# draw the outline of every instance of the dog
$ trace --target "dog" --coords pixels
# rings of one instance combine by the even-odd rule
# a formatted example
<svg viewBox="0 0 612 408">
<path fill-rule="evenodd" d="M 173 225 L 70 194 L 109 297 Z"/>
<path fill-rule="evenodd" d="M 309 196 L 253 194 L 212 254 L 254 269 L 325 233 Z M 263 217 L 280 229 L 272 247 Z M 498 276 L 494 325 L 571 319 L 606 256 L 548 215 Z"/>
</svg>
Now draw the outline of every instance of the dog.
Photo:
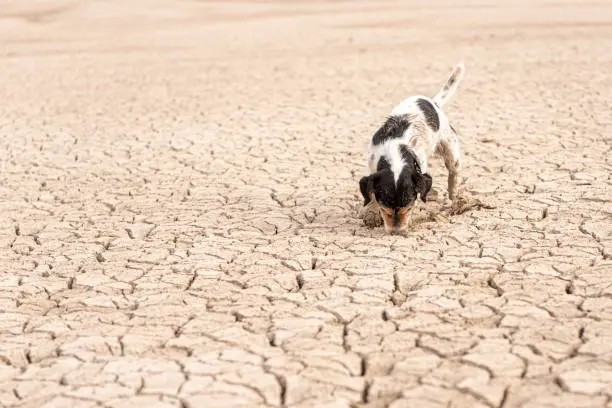
<svg viewBox="0 0 612 408">
<path fill-rule="evenodd" d="M 461 166 L 460 147 L 457 134 L 442 109 L 455 93 L 464 74 L 465 68 L 462 62 L 456 66 L 445 84 L 433 99 L 423 96 L 415 96 L 407 98 L 394 108 L 388 118 L 371 139 L 368 151 L 368 166 L 371 174 L 360 179 L 359 183 L 365 206 L 372 204 L 382 218 L 386 232 L 402 232 L 409 226 L 410 213 L 419 197 L 424 203 L 432 186 L 432 178 L 428 173 L 428 159 L 435 153 L 442 156 L 448 172 L 448 199 L 455 201 L 458 176 Z"/>
</svg>

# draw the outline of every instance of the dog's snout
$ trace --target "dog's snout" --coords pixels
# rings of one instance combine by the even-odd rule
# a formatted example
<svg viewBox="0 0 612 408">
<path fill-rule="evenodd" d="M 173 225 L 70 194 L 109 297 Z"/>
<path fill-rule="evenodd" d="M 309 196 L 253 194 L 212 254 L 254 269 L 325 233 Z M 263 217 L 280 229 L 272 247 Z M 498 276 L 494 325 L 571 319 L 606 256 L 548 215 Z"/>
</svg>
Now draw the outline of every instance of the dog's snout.
<svg viewBox="0 0 612 408">
<path fill-rule="evenodd" d="M 406 206 L 401 208 L 392 208 L 381 209 L 381 215 L 383 219 L 384 223 L 384 227 L 386 232 L 391 234 L 404 232 L 407 228 L 409 223 L 408 220 L 409 217 Z"/>
<path fill-rule="evenodd" d="M 395 226 L 396 226 L 400 225 L 402 220 L 402 216 L 399 214 L 397 210 L 396 210 L 393 218 L 393 222 Z"/>
<path fill-rule="evenodd" d="M 397 233 L 402 232 L 406 229 L 406 227 L 405 225 L 395 224 L 392 230 L 392 231 Z"/>
</svg>

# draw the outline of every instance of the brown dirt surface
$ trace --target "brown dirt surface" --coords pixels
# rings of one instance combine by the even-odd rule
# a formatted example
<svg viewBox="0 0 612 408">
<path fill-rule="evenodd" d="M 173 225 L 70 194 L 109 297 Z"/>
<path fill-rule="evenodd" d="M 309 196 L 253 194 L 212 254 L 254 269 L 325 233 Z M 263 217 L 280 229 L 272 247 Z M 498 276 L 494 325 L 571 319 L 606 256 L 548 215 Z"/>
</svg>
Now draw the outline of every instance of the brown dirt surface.
<svg viewBox="0 0 612 408">
<path fill-rule="evenodd" d="M 612 407 L 612 137 L 612 1 L 348 1 L 34 0 L 0 2 L 0 407 L 92 407 L 400 408 L 405 407 Z M 466 77 L 446 111 L 460 134 L 465 161 L 459 184 L 467 200 L 454 209 L 445 204 L 445 170 L 434 160 L 432 174 L 439 196 L 421 207 L 422 218 L 408 234 L 391 236 L 363 225 L 358 179 L 366 173 L 366 142 L 390 110 L 408 94 L 434 95 L 460 59 L 466 62 Z"/>
</svg>

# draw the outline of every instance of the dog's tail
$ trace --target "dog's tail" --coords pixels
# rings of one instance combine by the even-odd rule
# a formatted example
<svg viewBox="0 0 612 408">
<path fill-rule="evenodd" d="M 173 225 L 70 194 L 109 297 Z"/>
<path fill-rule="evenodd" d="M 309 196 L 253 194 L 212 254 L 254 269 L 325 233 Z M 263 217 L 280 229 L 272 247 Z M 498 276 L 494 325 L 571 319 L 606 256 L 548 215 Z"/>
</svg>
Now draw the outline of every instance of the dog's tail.
<svg viewBox="0 0 612 408">
<path fill-rule="evenodd" d="M 465 70 L 463 62 L 460 62 L 453 70 L 450 76 L 447 81 L 442 88 L 434 98 L 437 105 L 441 107 L 449 101 L 456 91 L 459 83 L 463 77 Z"/>
</svg>

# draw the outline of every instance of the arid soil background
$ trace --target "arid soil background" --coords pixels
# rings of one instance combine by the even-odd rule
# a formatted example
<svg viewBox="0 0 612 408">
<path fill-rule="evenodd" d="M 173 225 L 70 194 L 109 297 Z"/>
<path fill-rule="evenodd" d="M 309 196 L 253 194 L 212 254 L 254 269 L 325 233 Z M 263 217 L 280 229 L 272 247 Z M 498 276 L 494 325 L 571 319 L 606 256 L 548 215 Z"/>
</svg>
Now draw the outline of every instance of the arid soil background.
<svg viewBox="0 0 612 408">
<path fill-rule="evenodd" d="M 0 407 L 323 407 L 612 407 L 612 223 L 611 219 L 612 5 L 609 1 L 300 1 L 272 2 L 136 0 L 12 1 L 0 1 Z M 466 61 L 466 78 L 446 110 L 461 137 L 464 154 L 461 193 L 495 208 L 474 208 L 456 216 L 444 212 L 445 172 L 439 160 L 432 165 L 437 198 L 423 207 L 434 211 L 405 236 L 390 236 L 362 225 L 358 180 L 366 172 L 366 142 L 397 102 L 412 94 L 435 95 L 457 61 Z"/>
</svg>

